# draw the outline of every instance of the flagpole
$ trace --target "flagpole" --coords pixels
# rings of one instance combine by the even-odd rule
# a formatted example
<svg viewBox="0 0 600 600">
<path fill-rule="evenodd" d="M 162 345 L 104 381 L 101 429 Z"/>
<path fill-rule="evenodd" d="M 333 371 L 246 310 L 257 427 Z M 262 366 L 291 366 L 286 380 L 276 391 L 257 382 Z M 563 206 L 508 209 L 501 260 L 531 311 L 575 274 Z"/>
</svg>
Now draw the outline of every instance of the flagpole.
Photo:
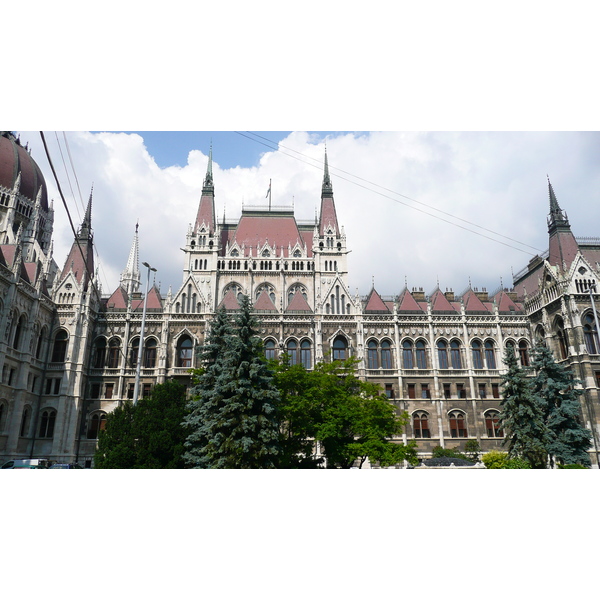
<svg viewBox="0 0 600 600">
<path fill-rule="evenodd" d="M 270 178 L 269 191 L 269 213 L 271 210 L 271 180 Z"/>
</svg>

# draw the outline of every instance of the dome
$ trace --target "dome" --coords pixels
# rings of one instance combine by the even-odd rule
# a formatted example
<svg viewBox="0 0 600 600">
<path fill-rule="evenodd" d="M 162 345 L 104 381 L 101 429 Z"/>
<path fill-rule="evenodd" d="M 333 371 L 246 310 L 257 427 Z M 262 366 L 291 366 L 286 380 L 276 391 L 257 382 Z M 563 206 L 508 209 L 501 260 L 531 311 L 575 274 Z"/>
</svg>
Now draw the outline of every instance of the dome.
<svg viewBox="0 0 600 600">
<path fill-rule="evenodd" d="M 41 196 L 41 206 L 44 211 L 48 211 L 47 190 L 45 180 L 40 169 L 27 150 L 23 148 L 13 134 L 9 132 L 0 132 L 0 186 L 12 190 L 19 174 L 21 172 L 20 194 L 34 203 L 40 188 L 42 189 Z"/>
</svg>

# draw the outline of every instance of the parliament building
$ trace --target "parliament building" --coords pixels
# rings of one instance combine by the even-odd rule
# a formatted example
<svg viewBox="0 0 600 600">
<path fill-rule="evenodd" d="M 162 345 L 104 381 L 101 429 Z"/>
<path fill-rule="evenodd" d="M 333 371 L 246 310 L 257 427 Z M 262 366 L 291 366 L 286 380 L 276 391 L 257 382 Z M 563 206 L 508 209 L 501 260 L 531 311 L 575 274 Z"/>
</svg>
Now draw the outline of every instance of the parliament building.
<svg viewBox="0 0 600 600">
<path fill-rule="evenodd" d="M 182 285 L 164 295 L 152 284 L 144 299 L 146 271 L 140 272 L 137 226 L 117 289 L 108 294 L 100 293 L 94 264 L 93 195 L 62 268 L 53 260 L 53 204 L 48 198 L 43 174 L 29 152 L 10 131 L 0 134 L 0 464 L 16 458 L 41 458 L 91 467 L 99 433 L 109 412 L 125 400 L 133 398 L 140 342 L 142 337 L 139 395 L 149 395 L 154 385 L 174 378 L 189 386 L 190 372 L 217 307 L 235 311 L 241 294 L 251 297 L 268 358 L 287 352 L 292 362 L 312 368 L 316 362 L 353 356 L 359 360 L 360 377 L 380 385 L 391 402 L 411 418 L 400 441 L 417 440 L 420 458 L 429 457 L 434 446 L 463 449 L 467 440 L 477 440 L 483 452 L 501 448 L 504 432 L 498 427 L 504 350 L 511 345 L 523 366 L 529 365 L 532 346 L 542 340 L 582 383 L 581 420 L 594 437 L 590 454 L 593 468 L 598 468 L 600 437 L 600 349 L 594 305 L 600 303 L 600 239 L 577 239 L 549 181 L 548 249 L 514 276 L 513 287 L 490 292 L 470 287 L 460 295 L 438 289 L 426 295 L 421 288 L 401 289 L 394 297 L 382 297 L 373 287 L 365 296 L 353 295 L 348 288 L 348 241 L 336 209 L 332 183 L 325 154 L 320 212 L 313 222 L 298 222 L 291 206 L 245 206 L 237 222 L 217 222 L 211 152 L 193 226 L 182 230 L 184 252 Z M 141 331 L 144 300 L 147 310 L 143 337 Z"/>
</svg>

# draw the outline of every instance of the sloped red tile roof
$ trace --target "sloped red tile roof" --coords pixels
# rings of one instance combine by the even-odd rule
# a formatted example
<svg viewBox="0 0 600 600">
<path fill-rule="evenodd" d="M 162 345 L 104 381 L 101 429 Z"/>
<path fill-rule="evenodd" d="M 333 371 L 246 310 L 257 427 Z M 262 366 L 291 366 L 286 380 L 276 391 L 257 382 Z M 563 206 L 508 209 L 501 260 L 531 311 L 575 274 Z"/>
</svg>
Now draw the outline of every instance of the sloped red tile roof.
<svg viewBox="0 0 600 600">
<path fill-rule="evenodd" d="M 120 286 L 112 293 L 106 304 L 108 308 L 121 309 L 127 309 L 128 297 L 126 291 Z"/>
<path fill-rule="evenodd" d="M 313 312 L 309 305 L 307 301 L 301 293 L 296 292 L 287 307 L 285 312 L 292 312 L 296 311 L 303 312 Z"/>
<path fill-rule="evenodd" d="M 5 263 L 9 268 L 13 266 L 13 263 L 16 251 L 16 245 L 6 244 L 1 246 L 3 256 Z"/>
<path fill-rule="evenodd" d="M 333 197 L 322 197 L 319 225 L 319 233 L 322 237 L 328 225 L 332 225 L 332 226 L 338 235 L 340 232 L 338 225 L 335 205 Z"/>
<path fill-rule="evenodd" d="M 432 311 L 437 312 L 458 312 L 456 308 L 450 302 L 446 297 L 442 291 L 438 289 L 434 293 L 431 298 Z"/>
<path fill-rule="evenodd" d="M 37 267 L 37 263 L 26 263 L 23 265 L 25 273 L 28 275 L 26 281 L 33 285 L 36 283 Z"/>
<path fill-rule="evenodd" d="M 370 293 L 365 306 L 365 312 L 369 312 L 390 313 L 389 309 L 380 296 L 377 291 L 373 288 Z"/>
<path fill-rule="evenodd" d="M 259 310 L 266 310 L 271 311 L 278 312 L 277 309 L 266 291 L 267 290 L 263 290 L 259 296 L 255 304 L 254 305 L 254 309 Z"/>
<path fill-rule="evenodd" d="M 521 312 L 519 305 L 512 301 L 506 292 L 500 291 L 494 298 L 495 301 L 498 307 L 499 312 L 511 313 L 512 312 Z"/>
<path fill-rule="evenodd" d="M 194 231 L 197 232 L 203 222 L 207 225 L 210 233 L 214 233 L 215 228 L 214 197 L 211 195 L 205 195 L 203 194 L 200 201 L 195 224 Z"/>
<path fill-rule="evenodd" d="M 414 298 L 407 288 L 401 295 L 399 299 L 398 306 L 398 310 L 401 312 L 424 312 L 422 307 Z M 426 302 L 425 305 L 426 308 Z"/>
<path fill-rule="evenodd" d="M 233 289 L 230 289 L 220 303 L 218 307 L 219 308 L 223 307 L 227 310 L 239 310 L 240 306 L 237 300 L 236 295 Z"/>
<path fill-rule="evenodd" d="M 549 251 L 548 262 L 554 266 L 558 265 L 562 267 L 563 259 L 566 263 L 567 270 L 570 266 L 579 251 L 579 247 L 573 235 L 570 230 L 566 231 L 560 231 L 550 237 L 549 242 Z"/>
<path fill-rule="evenodd" d="M 162 299 L 160 293 L 154 284 L 148 293 L 147 309 L 153 309 L 151 310 L 159 309 L 159 310 L 163 308 L 162 303 Z M 144 298 L 138 300 L 132 301 L 132 309 L 135 310 L 139 309 L 143 310 Z"/>
<path fill-rule="evenodd" d="M 81 249 L 86 258 L 85 263 L 81 252 L 75 240 L 72 246 L 65 263 L 64 269 L 61 273 L 60 280 L 64 279 L 72 269 L 77 281 L 81 283 L 86 272 L 86 261 L 90 274 L 93 274 L 94 268 L 93 250 L 91 241 L 80 241 Z"/>
<path fill-rule="evenodd" d="M 473 290 L 468 290 L 463 296 L 463 302 L 465 307 L 465 311 L 470 312 L 490 312 L 483 303 L 478 297 Z"/>
</svg>

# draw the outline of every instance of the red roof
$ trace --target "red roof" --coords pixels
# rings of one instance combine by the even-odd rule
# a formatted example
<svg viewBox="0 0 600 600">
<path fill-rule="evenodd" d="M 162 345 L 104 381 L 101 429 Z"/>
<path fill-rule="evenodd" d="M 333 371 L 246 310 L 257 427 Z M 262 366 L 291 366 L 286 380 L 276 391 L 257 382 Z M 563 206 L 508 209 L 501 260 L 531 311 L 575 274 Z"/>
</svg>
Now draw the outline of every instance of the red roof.
<svg viewBox="0 0 600 600">
<path fill-rule="evenodd" d="M 73 244 L 65 263 L 64 269 L 61 273 L 61 280 L 63 280 L 66 276 L 72 270 L 77 281 L 81 283 L 86 273 L 86 262 L 88 267 L 89 273 L 93 275 L 94 265 L 92 241 L 88 241 L 80 240 L 80 244 L 83 255 L 87 258 L 85 262 L 76 240 Z"/>
<path fill-rule="evenodd" d="M 227 310 L 239 310 L 240 308 L 239 304 L 237 300 L 236 295 L 233 289 L 230 289 L 225 296 L 219 305 L 218 308 L 224 307 Z"/>
<path fill-rule="evenodd" d="M 431 298 L 432 311 L 437 312 L 457 312 L 456 308 L 452 305 L 441 290 L 436 290 Z"/>
<path fill-rule="evenodd" d="M 559 231 L 550 236 L 549 245 L 549 251 L 548 262 L 554 266 L 558 265 L 562 268 L 564 260 L 568 269 L 579 251 L 578 245 L 570 229 L 567 231 Z"/>
<path fill-rule="evenodd" d="M 307 301 L 301 293 L 296 292 L 287 307 L 285 312 L 313 312 L 309 305 Z"/>
<path fill-rule="evenodd" d="M 125 310 L 127 308 L 128 298 L 126 291 L 121 287 L 119 286 L 113 293 L 107 301 L 107 308 L 121 309 Z"/>
<path fill-rule="evenodd" d="M 148 293 L 147 309 L 162 309 L 162 299 L 160 293 L 155 285 L 154 285 Z M 135 310 L 139 309 L 143 309 L 144 298 L 132 302 L 132 309 Z"/>
<path fill-rule="evenodd" d="M 506 292 L 500 291 L 494 298 L 496 303 L 498 307 L 499 312 L 504 312 L 508 313 L 513 312 L 521 312 L 519 305 L 512 301 Z"/>
<path fill-rule="evenodd" d="M 369 312 L 390 313 L 389 309 L 375 289 L 373 288 L 367 300 L 365 308 L 365 312 Z"/>
<path fill-rule="evenodd" d="M 16 251 L 16 245 L 7 244 L 0 246 L 5 263 L 9 268 L 12 267 Z"/>
<path fill-rule="evenodd" d="M 468 312 L 489 312 L 489 311 L 477 295 L 472 290 L 468 290 L 463 296 L 463 302 L 465 306 L 465 310 Z"/>
<path fill-rule="evenodd" d="M 24 264 L 24 270 L 27 276 L 26 282 L 27 281 L 32 284 L 35 284 L 37 277 L 36 278 L 37 272 L 37 263 L 30 262 Z"/>
<path fill-rule="evenodd" d="M 419 304 L 416 301 L 410 292 L 406 289 L 400 296 L 398 304 L 399 304 L 398 309 L 401 312 L 423 312 L 423 310 Z"/>
<path fill-rule="evenodd" d="M 333 228 L 335 233 L 339 235 L 340 231 L 338 225 L 336 211 L 333 197 L 323 197 L 321 203 L 321 209 L 319 225 L 319 232 L 320 236 L 323 236 L 326 229 L 330 224 Z"/>
<path fill-rule="evenodd" d="M 273 311 L 277 312 L 277 309 L 268 294 L 266 290 L 263 290 L 259 296 L 254 306 L 254 309 L 259 310 L 264 310 Z"/>
<path fill-rule="evenodd" d="M 215 227 L 215 221 L 214 198 L 213 194 L 202 194 L 195 223 L 194 231 L 197 232 L 203 222 L 206 224 L 210 233 L 214 233 Z"/>
</svg>

